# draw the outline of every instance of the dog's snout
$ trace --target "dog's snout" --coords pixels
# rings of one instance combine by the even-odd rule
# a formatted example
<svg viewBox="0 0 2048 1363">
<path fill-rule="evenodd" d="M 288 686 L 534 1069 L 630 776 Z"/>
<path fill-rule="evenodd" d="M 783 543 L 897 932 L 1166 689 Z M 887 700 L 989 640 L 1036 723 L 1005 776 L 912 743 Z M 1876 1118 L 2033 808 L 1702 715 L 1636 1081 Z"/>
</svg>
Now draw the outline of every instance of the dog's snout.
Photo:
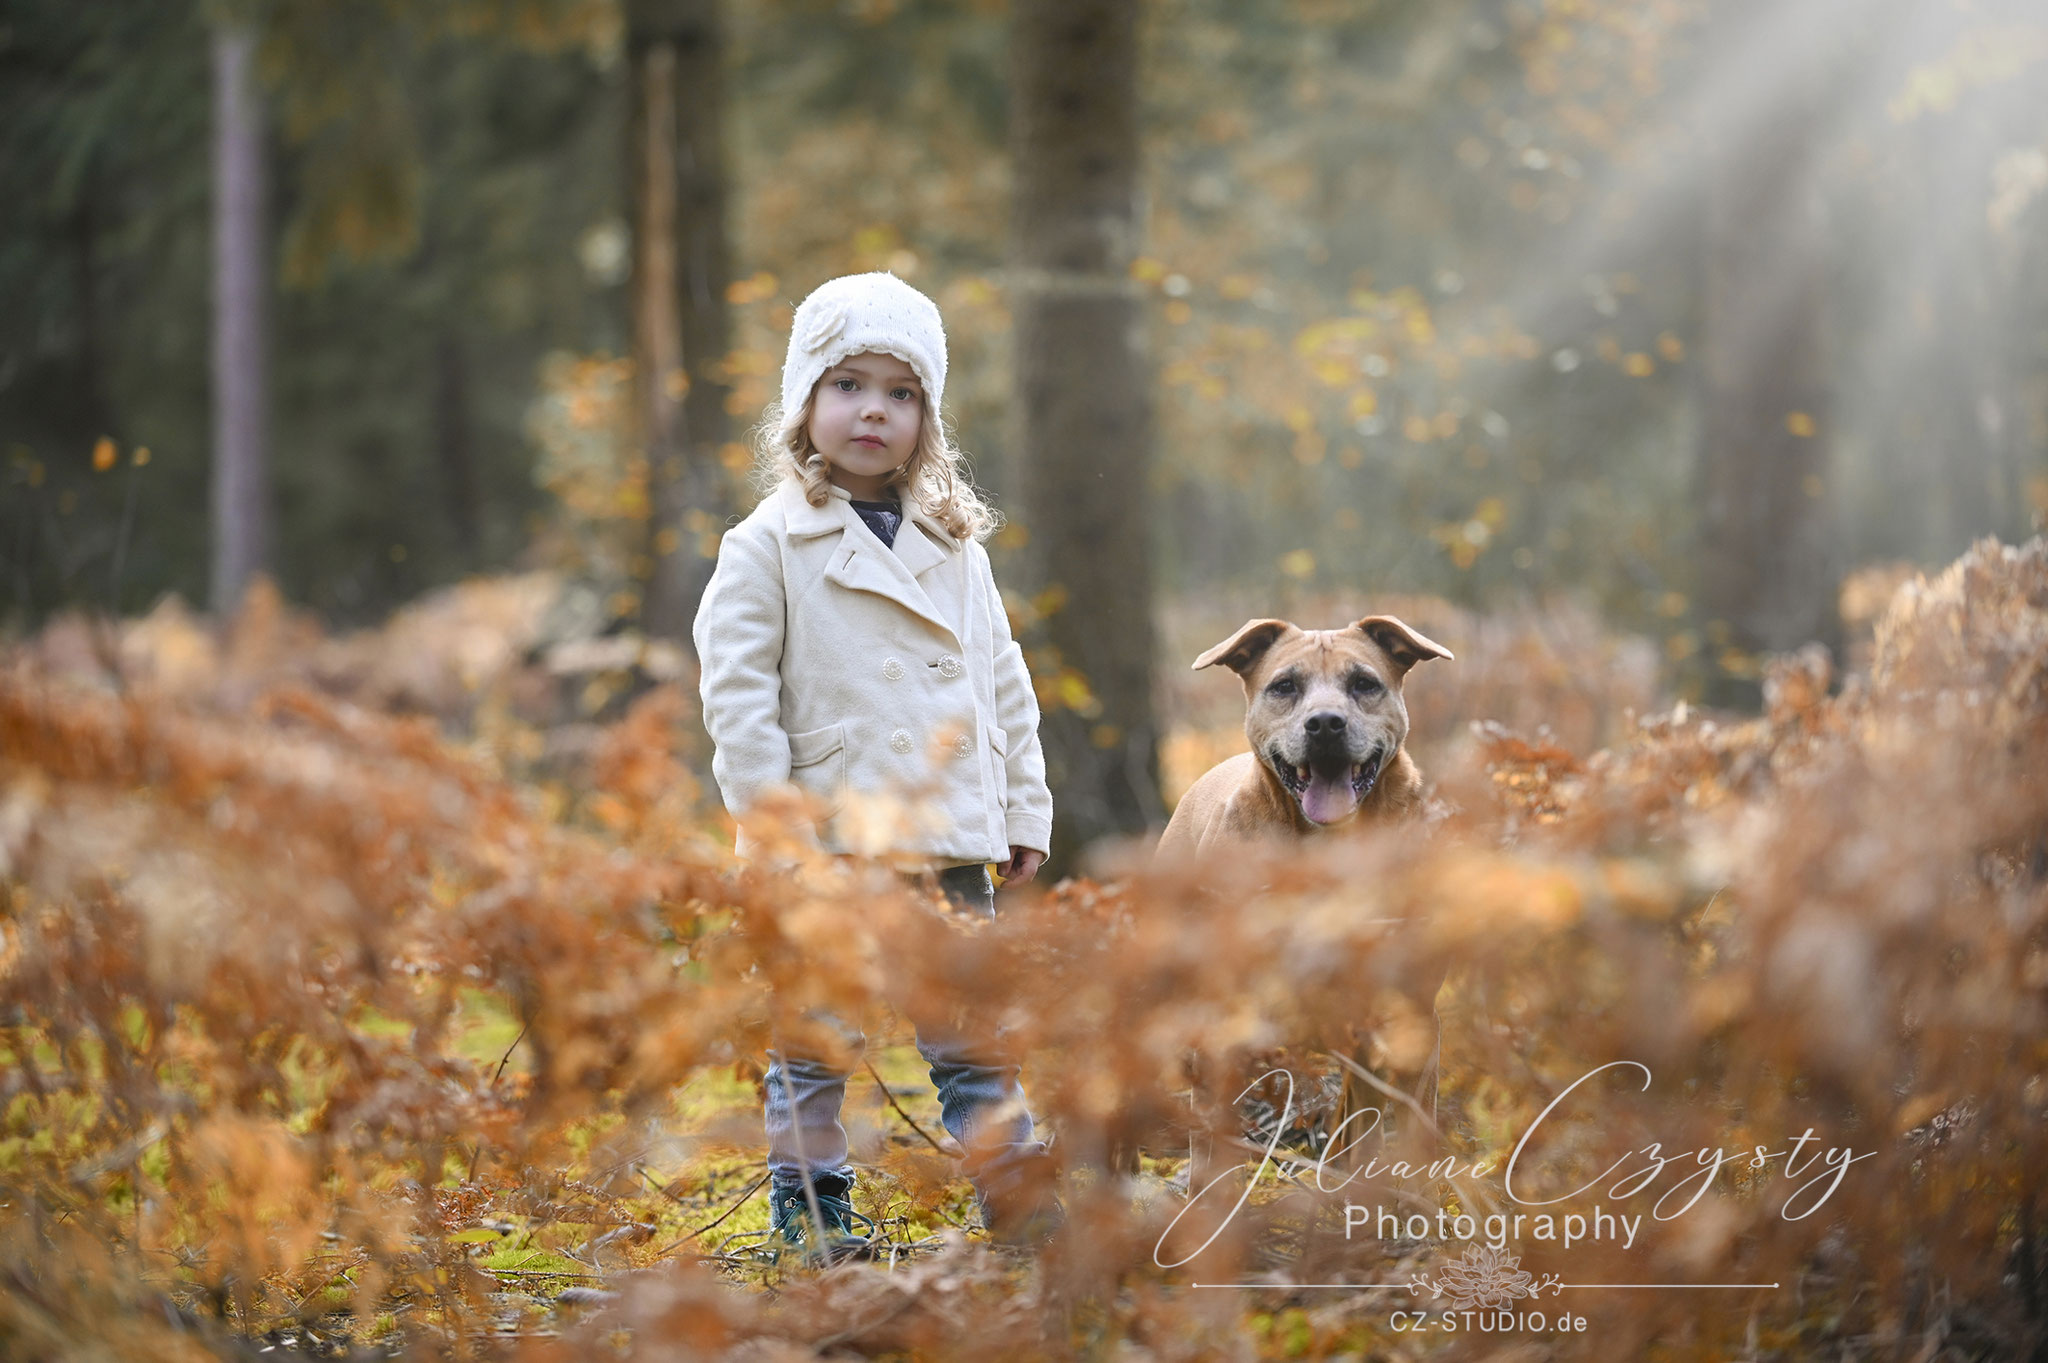
<svg viewBox="0 0 2048 1363">
<path fill-rule="evenodd" d="M 1342 735 L 1346 727 L 1346 718 L 1341 712 L 1327 711 L 1314 714 L 1306 719 L 1304 728 L 1310 738 L 1328 738 Z"/>
</svg>

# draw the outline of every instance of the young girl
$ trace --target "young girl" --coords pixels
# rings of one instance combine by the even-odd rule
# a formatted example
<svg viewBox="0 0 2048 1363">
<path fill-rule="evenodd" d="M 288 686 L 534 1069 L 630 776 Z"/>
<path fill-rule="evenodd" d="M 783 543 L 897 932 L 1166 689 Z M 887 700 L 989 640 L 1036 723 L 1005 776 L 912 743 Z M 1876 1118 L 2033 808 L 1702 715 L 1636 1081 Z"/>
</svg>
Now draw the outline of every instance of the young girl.
<svg viewBox="0 0 2048 1363">
<path fill-rule="evenodd" d="M 995 862 L 1009 885 L 1031 880 L 1049 848 L 1051 814 L 1033 688 L 981 546 L 994 518 L 962 475 L 940 418 L 947 352 L 938 308 L 924 295 L 887 272 L 834 278 L 796 309 L 778 404 L 763 421 L 757 460 L 767 495 L 753 513 L 726 534 L 694 627 L 704 719 L 715 746 L 713 772 L 746 851 L 748 813 L 764 793 L 794 782 L 826 811 L 817 835 L 828 851 L 850 850 L 832 820 L 849 794 L 917 797 L 894 849 L 928 863 L 955 902 L 992 916 L 995 900 L 986 865 Z M 949 1021 L 914 1019 L 949 1132 L 964 1146 L 985 1225 L 997 1240 L 1034 1241 L 1058 1225 L 1045 1148 L 1035 1137 L 1015 1064 Z M 854 1177 L 839 1116 L 848 1072 L 780 1049 L 770 1052 L 765 1111 L 776 1231 L 811 1257 L 843 1257 L 866 1250 L 850 1200 Z"/>
</svg>

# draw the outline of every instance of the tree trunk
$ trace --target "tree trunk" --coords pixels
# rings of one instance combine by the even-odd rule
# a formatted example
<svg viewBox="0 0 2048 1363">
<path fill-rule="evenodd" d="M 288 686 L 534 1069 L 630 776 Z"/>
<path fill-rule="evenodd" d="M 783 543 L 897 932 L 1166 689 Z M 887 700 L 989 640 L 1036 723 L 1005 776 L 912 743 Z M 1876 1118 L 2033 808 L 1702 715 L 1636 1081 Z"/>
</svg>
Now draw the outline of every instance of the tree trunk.
<svg viewBox="0 0 2048 1363">
<path fill-rule="evenodd" d="M 117 428 L 111 409 L 101 311 L 99 304 L 100 286 L 98 188 L 92 166 L 82 176 L 76 207 L 71 220 L 72 261 L 78 312 L 78 338 L 79 410 L 83 418 L 83 432 L 89 440 L 116 434 Z"/>
<path fill-rule="evenodd" d="M 1016 425 L 1024 520 L 1043 619 L 1038 681 L 1061 698 L 1047 706 L 1041 730 L 1057 811 L 1054 858 L 1070 868 L 1077 848 L 1103 836 L 1142 833 L 1160 822 L 1156 723 L 1152 705 L 1153 631 L 1148 487 L 1152 418 L 1139 297 L 1128 273 L 1138 242 L 1137 7 L 1133 0 L 1021 0 L 1013 12 L 1011 137 L 1014 169 L 1010 287 L 1016 327 Z"/>
<path fill-rule="evenodd" d="M 467 358 L 461 336 L 451 328 L 442 330 L 436 342 L 433 399 L 434 440 L 447 521 L 463 557 L 465 571 L 479 567 L 481 496 L 471 433 Z"/>
<path fill-rule="evenodd" d="M 680 589 L 655 622 L 664 636 L 688 642 L 696 608 L 716 560 L 699 552 L 730 510 L 720 454 L 731 435 L 725 362 L 731 343 L 731 311 L 727 295 L 733 273 L 726 221 L 728 196 L 723 124 L 725 43 L 718 0 L 691 0 L 675 33 L 677 71 L 678 305 L 687 388 L 684 400 L 686 446 L 686 518 L 677 552 L 684 570 L 674 575 Z"/>
<path fill-rule="evenodd" d="M 1700 606 L 1706 638 L 1707 702 L 1752 710 L 1760 703 L 1759 655 L 1835 639 L 1826 498 L 1832 425 L 1824 336 L 1827 255 L 1816 143 L 1819 79 L 1796 82 L 1715 141 L 1709 150 L 1703 310 Z M 1735 0 L 1717 16 L 1723 53 L 1733 52 L 1761 14 L 1753 0 Z"/>
<path fill-rule="evenodd" d="M 2016 539 L 2026 536 L 2025 491 L 2012 412 L 2017 408 L 2010 370 L 2011 338 L 2024 334 L 2011 310 L 2016 291 L 2001 285 L 2000 241 L 1984 216 L 1961 214 L 1950 249 L 1909 251 L 1896 291 L 1905 298 L 1927 300 L 1931 325 L 1916 331 L 1913 351 L 1896 362 L 1906 371 L 1892 388 L 1914 411 L 1925 433 L 1900 452 L 1908 465 L 1923 470 L 1926 500 L 1916 507 L 1923 524 L 1911 556 L 1944 563 L 1962 554 L 1977 537 L 1991 532 Z M 1973 203 L 1994 180 L 1997 143 L 1988 137 L 1961 139 L 1946 119 L 1924 118 L 1908 131 L 1930 206 Z M 1931 211 L 1916 224 L 1919 233 L 1938 238 L 1942 223 Z"/>
<path fill-rule="evenodd" d="M 686 641 L 712 562 L 698 553 L 698 531 L 722 521 L 726 498 L 718 455 L 729 429 L 721 367 L 729 342 L 729 252 L 725 228 L 726 183 L 722 141 L 723 39 L 717 0 L 633 0 L 628 15 L 633 80 L 632 181 L 634 188 L 634 356 L 645 453 L 648 461 L 649 523 L 641 622 L 649 634 Z"/>
<path fill-rule="evenodd" d="M 212 40 L 214 126 L 213 339 L 213 436 L 211 605 L 217 614 L 234 611 L 251 576 L 269 569 L 271 538 L 267 444 L 266 301 L 268 270 L 262 112 L 253 69 L 255 35 L 245 27 L 226 25 L 215 28 Z"/>
</svg>

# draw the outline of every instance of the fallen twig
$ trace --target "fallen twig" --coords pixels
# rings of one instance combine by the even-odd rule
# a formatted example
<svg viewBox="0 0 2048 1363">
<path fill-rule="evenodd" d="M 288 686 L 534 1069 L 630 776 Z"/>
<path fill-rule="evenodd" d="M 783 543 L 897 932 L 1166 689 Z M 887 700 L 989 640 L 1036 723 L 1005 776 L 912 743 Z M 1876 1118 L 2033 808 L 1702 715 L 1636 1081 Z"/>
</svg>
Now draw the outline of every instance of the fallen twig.
<svg viewBox="0 0 2048 1363">
<path fill-rule="evenodd" d="M 950 1153 L 917 1123 L 897 1101 L 891 1090 L 874 1068 L 872 1062 L 863 1058 L 864 1067 L 877 1084 L 888 1103 L 905 1122 L 936 1151 L 950 1157 Z"/>
<path fill-rule="evenodd" d="M 507 1049 L 497 1066 L 492 1081 L 493 1088 L 501 1078 L 512 1053 L 524 1038 L 530 1027 L 530 1020 L 523 1023 L 521 1029 Z"/>
<path fill-rule="evenodd" d="M 477 1271 L 491 1278 L 511 1277 L 534 1278 L 570 1278 L 602 1281 L 606 1275 L 569 1271 L 508 1269 L 480 1269 Z"/>
<path fill-rule="evenodd" d="M 668 1253 L 713 1229 L 731 1216 L 755 1194 L 769 1179 L 770 1175 L 765 1171 L 743 1194 L 715 1219 L 704 1226 L 688 1233 L 656 1252 L 655 1258 L 665 1257 Z"/>
</svg>

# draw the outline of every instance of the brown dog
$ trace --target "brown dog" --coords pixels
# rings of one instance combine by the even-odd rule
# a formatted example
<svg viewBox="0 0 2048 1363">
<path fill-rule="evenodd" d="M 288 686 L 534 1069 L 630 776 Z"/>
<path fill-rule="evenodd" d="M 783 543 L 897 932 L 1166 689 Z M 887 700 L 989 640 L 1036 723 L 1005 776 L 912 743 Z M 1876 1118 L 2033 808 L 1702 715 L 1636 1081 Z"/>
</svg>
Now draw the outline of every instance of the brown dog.
<svg viewBox="0 0 2048 1363">
<path fill-rule="evenodd" d="M 1420 810 L 1421 774 L 1403 747 L 1409 728 L 1401 687 L 1407 672 L 1420 660 L 1453 658 L 1451 652 L 1392 616 L 1370 616 L 1343 630 L 1305 631 L 1285 620 L 1253 620 L 1195 661 L 1196 670 L 1221 663 L 1243 679 L 1248 705 L 1245 730 L 1253 751 L 1227 759 L 1199 778 L 1180 800 L 1158 846 L 1158 856 L 1195 854 L 1225 842 L 1307 834 L 1356 821 L 1404 817 Z"/>
<path fill-rule="evenodd" d="M 1248 702 L 1245 730 L 1252 751 L 1225 760 L 1200 777 L 1181 798 L 1158 845 L 1157 857 L 1192 856 L 1235 842 L 1320 835 L 1339 828 L 1411 817 L 1422 810 L 1422 776 L 1404 746 L 1409 728 L 1401 684 L 1418 661 L 1453 658 L 1451 652 L 1392 616 L 1368 616 L 1341 630 L 1305 631 L 1284 620 L 1253 620 L 1195 661 L 1196 670 L 1221 663 L 1242 678 Z M 1423 1116 L 1434 1123 L 1438 1056 L 1433 1052 L 1420 1067 L 1384 1061 L 1379 1067 L 1389 1088 L 1409 1095 Z M 1357 1074 L 1375 1047 L 1363 1037 L 1345 1077 L 1340 1119 L 1381 1102 L 1377 1089 Z M 1410 994 L 1430 1014 L 1441 972 L 1411 982 Z M 1389 1112 L 1393 1124 L 1406 1127 L 1407 1118 Z M 1196 1163 L 1209 1163 L 1198 1142 Z"/>
</svg>

